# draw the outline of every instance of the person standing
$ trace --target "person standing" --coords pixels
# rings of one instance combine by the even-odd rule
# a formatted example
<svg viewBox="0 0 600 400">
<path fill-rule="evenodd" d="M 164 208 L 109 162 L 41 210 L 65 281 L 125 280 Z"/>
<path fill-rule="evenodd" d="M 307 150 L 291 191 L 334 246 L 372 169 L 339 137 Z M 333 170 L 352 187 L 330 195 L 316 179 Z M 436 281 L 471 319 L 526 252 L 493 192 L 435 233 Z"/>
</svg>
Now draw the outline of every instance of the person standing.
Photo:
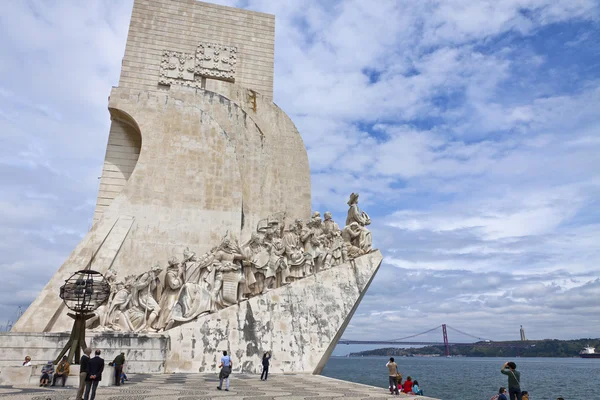
<svg viewBox="0 0 600 400">
<path fill-rule="evenodd" d="M 512 362 L 506 362 L 501 369 L 501 373 L 508 376 L 508 388 L 510 400 L 522 400 L 522 396 L 520 386 L 520 372 L 516 370 L 516 363 Z"/>
<path fill-rule="evenodd" d="M 113 361 L 110 365 L 114 366 L 115 386 L 120 386 L 121 382 L 121 378 L 123 370 L 123 366 L 125 362 L 125 353 L 121 352 Z"/>
<path fill-rule="evenodd" d="M 261 376 L 261 380 L 267 381 L 269 366 L 270 362 L 269 361 L 271 357 L 270 353 L 266 352 L 268 353 L 264 353 L 262 361 L 263 370 Z"/>
<path fill-rule="evenodd" d="M 398 367 L 393 357 L 391 357 L 386 365 L 388 369 L 389 381 L 389 386 L 390 392 L 394 394 L 399 395 L 399 391 L 397 381 Z"/>
<path fill-rule="evenodd" d="M 89 360 L 87 377 L 86 378 L 86 385 L 84 397 L 84 400 L 95 400 L 96 390 L 98 385 L 101 380 L 104 367 L 104 359 L 100 358 L 101 351 L 96 349 L 95 353 L 95 357 Z M 91 390 L 91 397 L 90 394 L 90 388 Z"/>
<path fill-rule="evenodd" d="M 56 368 L 56 373 L 54 374 L 53 379 L 51 386 L 55 386 L 58 378 L 61 378 L 62 382 L 62 387 L 64 387 L 66 382 L 66 380 L 70 373 L 70 365 L 68 361 L 67 362 L 68 357 L 65 355 L 59 363 Z"/>
<path fill-rule="evenodd" d="M 223 351 L 223 355 L 221 358 L 221 363 L 219 366 L 221 369 L 219 374 L 219 378 L 220 382 L 217 388 L 218 390 L 222 390 L 223 380 L 225 380 L 226 386 L 224 391 L 229 391 L 229 383 L 230 385 L 229 376 L 232 370 L 232 364 L 230 356 L 227 355 L 227 351 Z"/>
<path fill-rule="evenodd" d="M 91 349 L 89 348 L 84 349 L 84 353 L 80 359 L 80 363 L 79 386 L 75 400 L 82 400 L 83 398 L 84 391 L 86 384 L 86 380 L 88 369 L 90 359 Z"/>
</svg>

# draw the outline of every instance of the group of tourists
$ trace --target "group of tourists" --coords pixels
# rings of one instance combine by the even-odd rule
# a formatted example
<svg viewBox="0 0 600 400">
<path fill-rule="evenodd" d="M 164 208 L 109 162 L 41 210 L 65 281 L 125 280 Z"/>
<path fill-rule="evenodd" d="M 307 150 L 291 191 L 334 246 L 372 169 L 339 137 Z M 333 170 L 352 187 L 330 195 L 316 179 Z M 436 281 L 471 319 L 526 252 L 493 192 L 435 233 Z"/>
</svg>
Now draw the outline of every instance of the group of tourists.
<svg viewBox="0 0 600 400">
<path fill-rule="evenodd" d="M 391 394 L 399 395 L 401 391 L 406 394 L 417 395 L 423 395 L 423 390 L 421 389 L 417 380 L 413 380 L 411 376 L 408 376 L 404 382 L 402 382 L 403 377 L 402 376 L 398 369 L 398 366 L 395 362 L 394 357 L 391 357 L 386 365 L 388 369 L 389 383 L 389 389 Z"/>
<path fill-rule="evenodd" d="M 504 364 L 501 369 L 501 373 L 507 376 L 508 380 L 508 387 L 500 387 L 497 394 L 490 400 L 529 400 L 529 392 L 521 389 L 521 375 L 519 371 L 517 371 L 517 367 L 515 363 L 511 361 Z M 557 400 L 564 400 L 564 397 L 558 397 Z"/>
<path fill-rule="evenodd" d="M 76 400 L 94 400 L 97 387 L 102 378 L 102 373 L 104 370 L 104 359 L 100 357 L 101 351 L 96 349 L 94 358 L 91 357 L 91 348 L 86 348 L 79 362 L 80 371 L 79 374 L 79 385 Z M 46 387 L 51 381 L 54 387 L 59 379 L 64 388 L 67 378 L 70 374 L 70 364 L 65 354 L 55 368 L 54 362 L 51 360 L 41 368 L 40 386 Z M 123 370 L 125 362 L 125 353 L 121 352 L 109 365 L 114 367 L 115 381 L 115 385 L 118 386 L 128 380 L 126 375 Z M 31 357 L 26 356 L 22 366 L 32 366 L 31 361 Z"/>
</svg>

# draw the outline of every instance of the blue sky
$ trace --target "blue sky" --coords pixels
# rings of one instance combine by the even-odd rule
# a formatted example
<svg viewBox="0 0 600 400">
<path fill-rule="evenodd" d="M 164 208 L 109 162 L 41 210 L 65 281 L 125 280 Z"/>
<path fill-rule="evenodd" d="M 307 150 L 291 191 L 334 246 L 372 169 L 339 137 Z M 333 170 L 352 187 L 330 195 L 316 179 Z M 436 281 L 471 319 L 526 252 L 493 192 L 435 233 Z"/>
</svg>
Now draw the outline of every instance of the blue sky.
<svg viewBox="0 0 600 400">
<path fill-rule="evenodd" d="M 344 221 L 348 193 L 361 192 L 361 206 L 372 216 L 375 241 L 386 257 L 382 267 L 344 336 L 386 339 L 408 335 L 445 323 L 478 336 L 496 339 L 516 339 L 521 323 L 530 338 L 600 337 L 600 261 L 600 41 L 600 4 L 592 0 L 420 1 L 232 1 L 215 2 L 276 14 L 275 102 L 293 118 L 305 141 L 311 163 L 314 209 L 332 211 L 337 221 Z M 90 227 L 108 132 L 107 97 L 111 87 L 117 85 L 132 1 L 89 0 L 85 1 L 8 1 L 0 18 L 2 61 L 0 65 L 0 252 L 4 286 L 0 294 L 0 321 L 12 318 L 18 305 L 28 305 Z"/>
</svg>

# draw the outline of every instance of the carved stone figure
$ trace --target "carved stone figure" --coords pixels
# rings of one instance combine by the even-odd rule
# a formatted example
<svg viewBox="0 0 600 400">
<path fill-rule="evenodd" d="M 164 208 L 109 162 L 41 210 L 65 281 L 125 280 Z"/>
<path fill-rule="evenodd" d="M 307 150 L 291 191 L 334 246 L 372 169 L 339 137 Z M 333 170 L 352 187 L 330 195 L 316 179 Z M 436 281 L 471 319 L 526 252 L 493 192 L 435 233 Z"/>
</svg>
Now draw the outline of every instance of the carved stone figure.
<svg viewBox="0 0 600 400">
<path fill-rule="evenodd" d="M 372 251 L 372 239 L 371 232 L 365 227 L 371 224 L 371 220 L 366 212 L 360 210 L 358 206 L 358 201 L 359 195 L 356 193 L 352 193 L 348 202 L 349 208 L 346 222 L 346 226 L 356 223 L 360 228 L 360 237 L 358 246 L 366 253 Z"/>
<path fill-rule="evenodd" d="M 245 258 L 243 262 L 243 271 L 245 280 L 242 287 L 242 295 L 247 298 L 253 296 L 262 292 L 264 284 L 266 270 L 269 257 L 267 249 L 264 245 L 263 239 L 257 232 L 252 232 L 250 241 L 244 246 L 243 251 Z"/>
<path fill-rule="evenodd" d="M 211 291 L 214 286 L 215 271 L 213 266 L 215 249 L 204 255 L 195 263 L 196 269 L 200 273 L 192 273 L 187 276 L 185 270 L 183 275 L 194 279 L 185 282 L 178 294 L 178 297 L 170 313 L 165 330 L 171 328 L 175 322 L 187 322 L 196 318 L 213 310 L 213 301 Z M 195 254 L 189 260 L 195 260 Z"/>
<path fill-rule="evenodd" d="M 246 258 L 237 244 L 232 244 L 230 240 L 225 237 L 215 254 L 214 262 L 215 270 L 215 286 L 213 290 L 213 300 L 216 309 L 222 309 L 237 303 L 241 298 L 241 290 L 239 290 L 239 284 L 245 280 L 241 272 L 241 264 L 236 262 Z"/>
<path fill-rule="evenodd" d="M 308 234 L 308 230 L 304 230 L 302 219 L 297 219 L 294 225 L 291 225 L 288 230 L 284 234 L 282 243 L 284 247 L 289 271 L 285 281 L 282 276 L 282 285 L 287 281 L 290 282 L 302 278 L 310 273 L 312 266 L 312 259 L 310 255 L 305 253 L 301 235 L 305 232 Z"/>
<path fill-rule="evenodd" d="M 263 294 L 266 290 L 278 287 L 285 281 L 289 275 L 289 270 L 285 256 L 286 250 L 284 246 L 283 241 L 280 237 L 275 236 L 275 234 L 267 235 L 267 239 L 264 244 L 268 247 L 269 259 L 267 266 L 265 277 L 265 284 L 262 290 Z M 278 272 L 281 278 L 277 279 Z"/>
<path fill-rule="evenodd" d="M 130 318 L 136 327 L 135 331 L 153 330 L 153 325 L 160 312 L 160 307 L 155 297 L 154 293 L 161 283 L 158 276 L 162 270 L 161 266 L 157 265 L 149 271 L 143 274 L 133 283 L 132 290 L 132 305 L 134 309 L 130 309 Z"/>
<path fill-rule="evenodd" d="M 178 261 L 173 257 L 169 262 L 165 276 L 165 279 L 162 293 L 160 299 L 159 306 L 161 311 L 156 323 L 156 329 L 160 330 L 164 330 L 169 321 L 170 313 L 177 301 L 180 290 L 184 283 L 183 278 L 183 271 Z M 194 257 L 191 254 L 189 258 Z"/>
</svg>

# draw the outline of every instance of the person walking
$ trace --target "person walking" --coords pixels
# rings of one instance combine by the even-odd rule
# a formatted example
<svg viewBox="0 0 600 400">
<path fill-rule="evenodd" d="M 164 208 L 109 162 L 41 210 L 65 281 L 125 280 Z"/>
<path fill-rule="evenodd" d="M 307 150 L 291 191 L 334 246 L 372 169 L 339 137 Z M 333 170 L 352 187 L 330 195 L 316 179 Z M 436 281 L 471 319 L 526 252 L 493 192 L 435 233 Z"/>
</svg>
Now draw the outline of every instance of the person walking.
<svg viewBox="0 0 600 400">
<path fill-rule="evenodd" d="M 55 386 L 58 378 L 62 379 L 62 387 L 64 387 L 68 376 L 69 376 L 70 372 L 70 365 L 68 361 L 68 357 L 65 355 L 59 363 L 56 368 L 55 374 L 54 374 L 51 386 Z"/>
<path fill-rule="evenodd" d="M 398 367 L 393 357 L 391 357 L 386 365 L 388 369 L 389 383 L 389 389 L 392 394 L 394 394 L 399 395 L 399 391 L 397 381 Z"/>
<path fill-rule="evenodd" d="M 102 373 L 104 369 L 104 359 L 100 358 L 101 351 L 96 349 L 95 353 L 95 357 L 89 360 L 87 377 L 86 378 L 86 385 L 84 397 L 84 400 L 95 400 L 96 390 L 98 385 L 102 378 Z M 91 390 L 91 396 L 89 395 Z"/>
<path fill-rule="evenodd" d="M 517 367 L 515 363 L 511 361 L 512 362 L 506 362 L 501 369 L 501 373 L 508 376 L 508 386 L 509 396 L 510 400 L 522 400 L 522 395 L 520 387 L 520 372 L 516 370 Z"/>
<path fill-rule="evenodd" d="M 75 399 L 78 400 L 83 400 L 84 388 L 85 390 L 88 369 L 90 358 L 91 350 L 90 348 L 86 348 L 83 355 L 81 356 L 80 361 L 79 387 Z"/>
<path fill-rule="evenodd" d="M 221 358 L 221 363 L 219 366 L 220 370 L 219 377 L 220 382 L 217 388 L 218 390 L 222 390 L 223 381 L 224 379 L 226 384 L 225 391 L 229 391 L 229 387 L 230 383 L 229 379 L 232 369 L 232 362 L 230 356 L 228 356 L 227 351 L 223 351 L 223 355 Z"/>
<path fill-rule="evenodd" d="M 261 382 L 262 380 L 266 381 L 268 376 L 268 372 L 270 363 L 269 361 L 271 357 L 270 353 L 268 352 L 264 353 L 262 361 L 263 370 L 261 376 Z"/>
<path fill-rule="evenodd" d="M 125 362 L 125 353 L 121 352 L 113 361 L 110 365 L 114 366 L 115 385 L 120 387 L 122 377 L 123 367 L 123 366 Z"/>
</svg>

